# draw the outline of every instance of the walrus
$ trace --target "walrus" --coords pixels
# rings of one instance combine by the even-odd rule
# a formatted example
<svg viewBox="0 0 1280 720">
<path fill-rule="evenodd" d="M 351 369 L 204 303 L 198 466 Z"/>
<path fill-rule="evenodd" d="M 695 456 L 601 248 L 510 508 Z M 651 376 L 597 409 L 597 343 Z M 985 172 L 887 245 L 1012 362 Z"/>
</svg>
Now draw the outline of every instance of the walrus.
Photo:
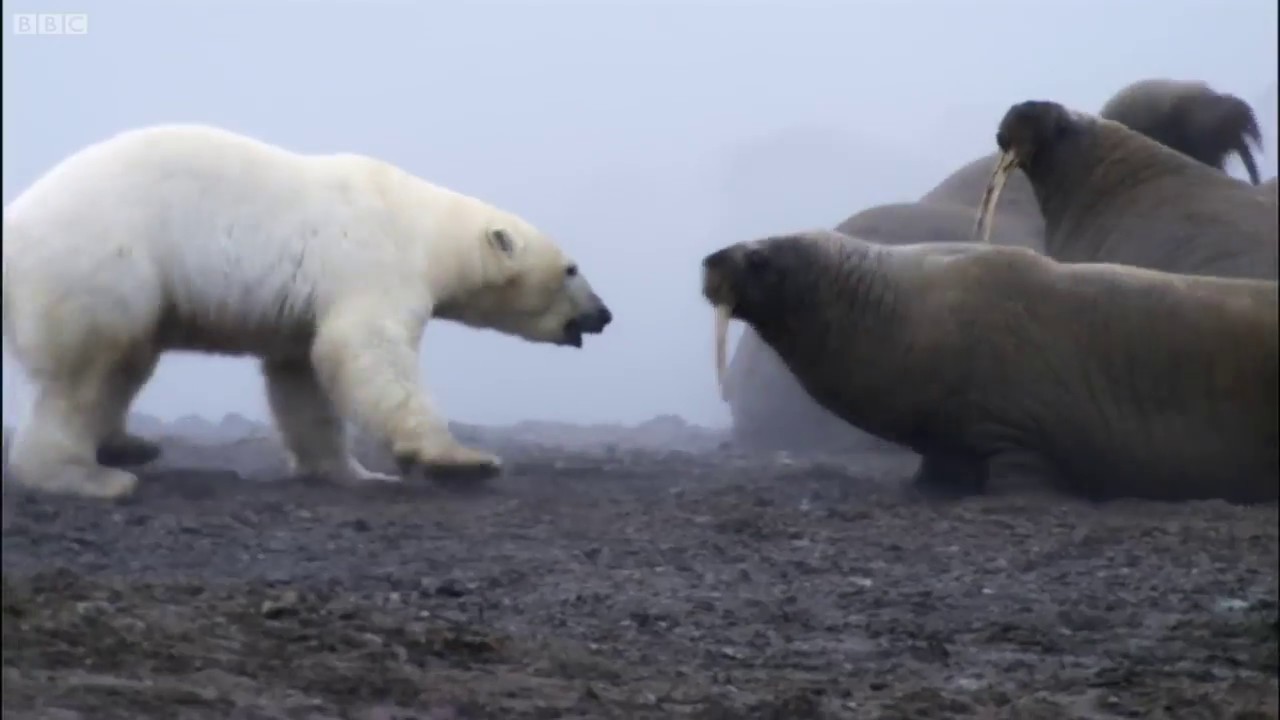
<svg viewBox="0 0 1280 720">
<path fill-rule="evenodd" d="M 1255 187 L 1217 171 L 1116 122 L 1070 110 L 1057 102 L 1032 100 L 1013 105 L 1002 118 L 995 139 L 1002 157 L 991 179 L 975 229 L 976 240 L 985 238 L 990 230 L 989 210 L 998 200 L 1001 181 L 1016 167 L 1030 182 L 1045 221 L 1044 253 L 1060 261 L 1117 263 L 1170 272 L 1276 280 L 1279 261 L 1276 209 Z"/>
<path fill-rule="evenodd" d="M 861 432 L 849 426 L 812 401 L 769 348 L 748 327 L 737 342 L 731 367 L 721 385 L 721 397 L 729 403 L 735 440 L 755 447 L 799 451 L 838 449 L 854 451 L 903 451 L 893 444 Z M 967 240 L 976 218 L 976 208 L 953 204 L 916 202 L 880 205 L 861 212 L 836 228 L 840 232 L 889 244 L 928 242 L 953 242 Z M 1010 206 L 1007 191 L 1000 205 L 1000 222 L 994 225 L 993 242 L 1039 249 L 1044 226 L 1031 196 L 1030 216 Z M 1023 180 L 1028 196 L 1031 187 Z"/>
<path fill-rule="evenodd" d="M 1251 144 L 1261 147 L 1262 135 L 1256 115 L 1248 102 L 1234 95 L 1216 92 L 1204 82 L 1175 80 L 1164 78 L 1149 78 L 1134 82 L 1122 89 L 1104 104 L 1098 115 L 1117 122 L 1166 146 L 1177 150 L 1208 166 L 1224 169 L 1229 156 L 1234 153 L 1240 158 L 1253 185 L 1261 183 Z"/>
<path fill-rule="evenodd" d="M 729 402 L 736 440 L 760 448 L 813 451 L 835 448 L 851 450 L 901 451 L 890 443 L 855 430 L 813 402 L 763 342 L 748 329 L 742 334 L 735 349 L 732 366 L 721 386 L 722 398 Z M 870 208 L 837 227 L 837 231 L 890 244 L 921 242 L 953 242 L 967 239 L 976 217 L 976 209 L 952 204 L 897 203 Z M 1039 248 L 1043 225 L 1031 197 L 1034 219 L 1029 221 L 1004 202 L 1000 206 L 1001 222 L 995 225 L 993 241 L 1002 244 Z"/>
<path fill-rule="evenodd" d="M 1124 497 L 1176 500 L 1217 498 L 1239 502 L 1276 501 L 1280 472 L 1280 363 L 1277 322 L 1280 300 L 1275 281 L 1180 275 L 1112 264 L 1067 264 L 1024 248 L 962 243 L 886 246 L 827 231 L 809 231 L 732 244 L 704 257 L 702 295 L 719 313 L 747 323 L 774 350 L 812 398 L 847 423 L 922 454 L 913 482 L 925 492 L 961 495 L 982 492 L 1002 468 L 1035 469 L 1041 480 L 1094 501 Z"/>
<path fill-rule="evenodd" d="M 732 415 L 732 432 L 736 441 L 754 447 L 793 450 L 887 450 L 895 447 L 854 429 L 812 401 L 772 351 L 747 327 L 742 333 L 730 362 L 724 393 Z M 1239 151 L 1247 166 L 1253 167 L 1249 141 L 1258 143 L 1252 108 L 1235 97 L 1215 92 L 1202 83 L 1152 79 L 1140 81 L 1123 88 L 1104 105 L 1099 115 L 1127 124 L 1226 176 L 1226 161 L 1231 151 Z M 978 205 L 1001 153 L 991 152 L 957 169 L 916 201 L 873 206 L 852 215 L 835 227 L 838 232 L 885 244 L 971 241 L 978 214 Z M 1019 169 L 1010 172 L 992 223 L 991 243 L 1044 250 L 1045 222 L 1031 184 Z M 1275 184 L 1271 184 L 1269 197 L 1276 203 Z M 1225 265 L 1218 261 L 1210 272 Z"/>
</svg>

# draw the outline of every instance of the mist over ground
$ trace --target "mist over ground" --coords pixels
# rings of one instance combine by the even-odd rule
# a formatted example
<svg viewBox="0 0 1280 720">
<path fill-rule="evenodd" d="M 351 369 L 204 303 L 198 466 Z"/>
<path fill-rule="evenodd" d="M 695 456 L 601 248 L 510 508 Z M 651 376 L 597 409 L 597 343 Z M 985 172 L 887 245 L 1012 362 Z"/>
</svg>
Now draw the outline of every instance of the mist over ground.
<svg viewBox="0 0 1280 720">
<path fill-rule="evenodd" d="M 246 2 L 83 1 L 55 8 L 32 0 L 4 3 L 5 14 L 57 10 L 89 13 L 89 34 L 63 37 L 7 34 L 3 47 L 3 195 L 6 204 L 56 162 L 83 146 L 129 128 L 168 121 L 216 124 L 300 151 L 364 153 L 386 159 L 413 173 L 518 212 L 560 240 L 616 313 L 615 324 L 581 350 L 536 346 L 491 333 L 432 322 L 423 341 L 424 378 L 447 418 L 468 423 L 503 424 L 528 419 L 632 423 L 669 413 L 706 426 L 727 423 L 711 370 L 711 317 L 698 292 L 698 260 L 715 246 L 772 232 L 832 225 L 868 205 L 916 198 L 957 166 L 992 149 L 995 125 L 1011 103 L 1045 97 L 1091 112 L 1121 86 L 1146 76 L 1198 79 L 1253 102 L 1266 136 L 1260 167 L 1266 177 L 1276 174 L 1276 4 L 1262 0 L 1164 2 L 1156 18 L 1147 3 L 1116 4 L 1085 0 L 1059 5 L 1003 2 L 701 3 Z M 167 421 L 186 415 L 268 417 L 262 384 L 251 361 L 170 353 L 134 408 Z M 29 392 L 5 356 L 4 424 L 14 424 L 25 410 Z"/>
</svg>

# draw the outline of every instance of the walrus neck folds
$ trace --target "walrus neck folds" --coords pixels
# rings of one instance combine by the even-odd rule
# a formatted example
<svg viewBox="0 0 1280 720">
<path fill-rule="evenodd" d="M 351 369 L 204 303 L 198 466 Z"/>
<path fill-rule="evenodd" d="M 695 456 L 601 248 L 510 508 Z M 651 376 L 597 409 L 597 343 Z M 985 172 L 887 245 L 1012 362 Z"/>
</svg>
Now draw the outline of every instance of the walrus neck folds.
<svg viewBox="0 0 1280 720">
<path fill-rule="evenodd" d="M 1021 167 L 1031 183 L 1045 223 L 1045 251 L 1051 256 L 1066 259 L 1061 241 L 1070 236 L 1070 256 L 1095 252 L 1087 227 L 1075 227 L 1081 218 L 1089 218 L 1109 203 L 1122 202 L 1124 193 L 1116 188 L 1137 187 L 1160 178 L 1207 170 L 1203 165 L 1123 127 L 1118 123 L 1102 120 L 1079 126 L 1074 132 L 1052 144 L 1039 148 L 1029 163 Z M 1106 238 L 1099 236 L 1097 242 L 1104 242 Z"/>
<path fill-rule="evenodd" d="M 815 260 L 811 272 L 789 274 L 782 284 L 769 293 L 766 301 L 743 317 L 805 385 L 822 382 L 821 378 L 859 373 L 858 368 L 850 366 L 860 350 L 867 354 L 866 363 L 875 363 L 875 337 L 896 327 L 897 300 L 886 275 L 888 263 L 884 250 L 861 242 L 853 242 L 833 250 L 834 256 Z M 860 342 L 855 347 L 847 339 L 854 336 L 845 329 L 856 323 Z M 848 370 L 836 370 L 827 366 L 837 362 Z"/>
</svg>

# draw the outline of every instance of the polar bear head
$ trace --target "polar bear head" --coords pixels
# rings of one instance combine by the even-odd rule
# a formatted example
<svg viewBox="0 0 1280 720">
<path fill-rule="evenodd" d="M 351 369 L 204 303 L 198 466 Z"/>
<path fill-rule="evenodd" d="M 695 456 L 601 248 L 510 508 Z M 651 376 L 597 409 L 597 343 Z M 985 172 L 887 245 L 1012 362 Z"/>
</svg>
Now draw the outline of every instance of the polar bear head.
<svg viewBox="0 0 1280 720">
<path fill-rule="evenodd" d="M 507 213 L 494 213 L 477 238 L 482 280 L 477 287 L 436 307 L 436 314 L 476 327 L 496 330 L 534 342 L 581 347 L 584 334 L 600 334 L 612 320 L 612 313 L 593 289 L 576 264 L 555 242 L 521 218 Z"/>
</svg>

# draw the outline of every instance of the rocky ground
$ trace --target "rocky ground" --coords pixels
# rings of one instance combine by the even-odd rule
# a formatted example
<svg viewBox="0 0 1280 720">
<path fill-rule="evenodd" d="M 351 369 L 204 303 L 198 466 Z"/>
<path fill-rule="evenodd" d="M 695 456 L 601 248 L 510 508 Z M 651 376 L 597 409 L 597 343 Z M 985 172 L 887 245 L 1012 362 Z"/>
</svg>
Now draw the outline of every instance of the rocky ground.
<svg viewBox="0 0 1280 720">
<path fill-rule="evenodd" d="M 667 418 L 637 429 L 586 429 L 540 426 L 463 433 L 506 455 L 508 475 L 471 489 L 423 484 L 356 490 L 281 480 L 277 450 L 270 439 L 171 440 L 134 500 L 114 506 L 6 491 L 3 539 L 3 710 L 5 718 L 356 718 L 366 720 L 520 718 L 1272 718 L 1277 717 L 1277 507 L 1119 502 L 1098 506 L 1052 498 L 987 498 L 947 504 L 924 503 L 900 492 L 909 465 L 891 455 L 798 459 L 725 450 L 717 436 Z"/>
</svg>

